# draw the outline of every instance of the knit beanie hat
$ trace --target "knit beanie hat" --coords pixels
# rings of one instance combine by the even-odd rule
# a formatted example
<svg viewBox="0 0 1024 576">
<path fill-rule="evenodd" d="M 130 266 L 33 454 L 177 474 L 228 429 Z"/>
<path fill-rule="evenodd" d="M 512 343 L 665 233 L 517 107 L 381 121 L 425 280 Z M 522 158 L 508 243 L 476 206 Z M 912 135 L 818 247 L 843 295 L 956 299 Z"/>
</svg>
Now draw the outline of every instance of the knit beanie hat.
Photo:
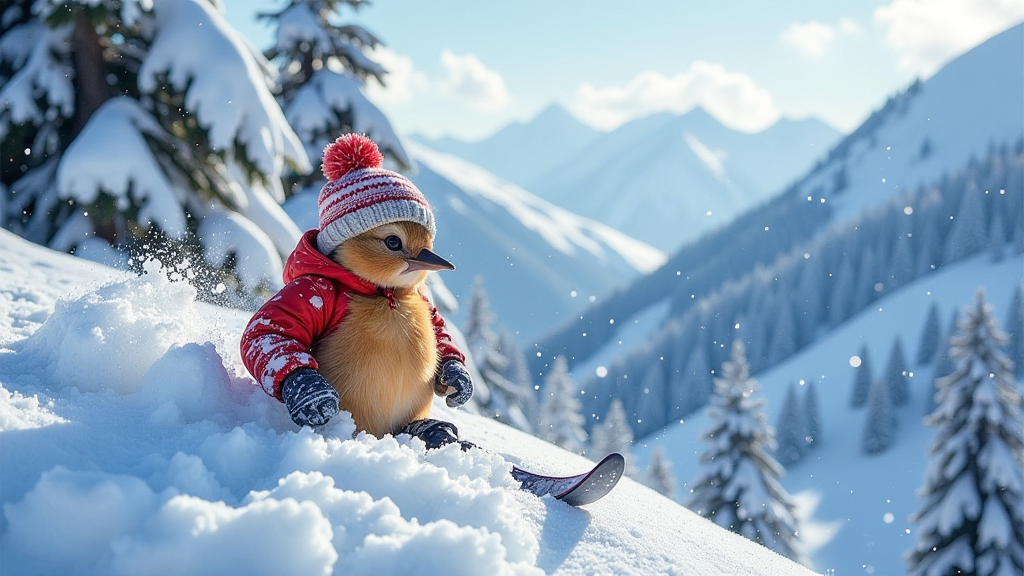
<svg viewBox="0 0 1024 576">
<path fill-rule="evenodd" d="M 357 134 L 344 134 L 325 148 L 322 170 L 328 181 L 322 188 L 318 196 L 319 228 L 317 243 L 320 252 L 328 255 L 346 240 L 379 226 L 398 221 L 411 221 L 423 225 L 433 237 L 436 231 L 433 214 L 425 198 L 412 182 L 401 175 L 383 168 L 383 156 L 374 142 L 365 136 Z"/>
</svg>

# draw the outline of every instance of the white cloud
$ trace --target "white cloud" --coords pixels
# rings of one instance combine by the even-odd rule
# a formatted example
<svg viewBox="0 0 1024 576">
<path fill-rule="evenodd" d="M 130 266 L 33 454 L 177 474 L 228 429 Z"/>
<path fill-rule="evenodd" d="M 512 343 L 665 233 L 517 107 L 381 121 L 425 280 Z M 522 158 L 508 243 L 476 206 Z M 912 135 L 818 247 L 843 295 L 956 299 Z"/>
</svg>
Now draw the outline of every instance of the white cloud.
<svg viewBox="0 0 1024 576">
<path fill-rule="evenodd" d="M 1024 19 L 1024 3 L 1019 0 L 893 0 L 887 4 L 876 9 L 874 13 L 875 23 L 885 29 L 886 39 L 899 56 L 899 65 L 904 68 L 925 76 L 929 75 L 947 60 L 966 51 L 999 32 Z"/>
<path fill-rule="evenodd" d="M 760 87 L 746 74 L 726 70 L 722 65 L 703 61 L 695 61 L 687 71 L 671 77 L 652 71 L 642 72 L 623 86 L 597 88 L 587 82 L 579 86 L 574 97 L 573 110 L 578 117 L 596 127 L 604 129 L 612 129 L 634 118 L 662 111 L 684 113 L 698 105 L 725 125 L 741 130 L 756 131 L 767 127 L 779 119 L 780 113 L 768 91 Z"/>
<path fill-rule="evenodd" d="M 821 57 L 827 48 L 840 36 L 860 35 L 861 30 L 856 22 L 849 18 L 842 18 L 836 26 L 816 21 L 810 21 L 805 23 L 795 22 L 783 30 L 780 36 L 782 43 L 795 48 L 804 56 L 813 59 Z"/>
<path fill-rule="evenodd" d="M 385 87 L 375 81 L 368 82 L 366 88 L 367 95 L 375 102 L 381 105 L 394 105 L 407 103 L 413 100 L 415 92 L 427 90 L 430 83 L 425 74 L 417 70 L 411 58 L 383 46 L 379 46 L 370 53 L 370 58 L 382 65 L 388 72 L 385 78 Z"/>
<path fill-rule="evenodd" d="M 385 87 L 374 81 L 367 82 L 367 94 L 375 102 L 386 107 L 407 104 L 423 98 L 459 101 L 463 105 L 467 104 L 481 112 L 494 112 L 505 108 L 513 101 L 501 74 L 487 67 L 473 54 L 457 55 L 446 49 L 440 54 L 440 61 L 444 71 L 443 77 L 429 77 L 417 68 L 410 57 L 379 46 L 371 53 L 371 57 L 384 66 L 388 73 L 385 78 Z"/>
<path fill-rule="evenodd" d="M 501 73 L 487 67 L 473 54 L 457 55 L 445 48 L 441 55 L 441 61 L 446 71 L 446 76 L 439 85 L 441 92 L 462 99 L 480 111 L 496 111 L 506 107 L 512 100 Z"/>
</svg>

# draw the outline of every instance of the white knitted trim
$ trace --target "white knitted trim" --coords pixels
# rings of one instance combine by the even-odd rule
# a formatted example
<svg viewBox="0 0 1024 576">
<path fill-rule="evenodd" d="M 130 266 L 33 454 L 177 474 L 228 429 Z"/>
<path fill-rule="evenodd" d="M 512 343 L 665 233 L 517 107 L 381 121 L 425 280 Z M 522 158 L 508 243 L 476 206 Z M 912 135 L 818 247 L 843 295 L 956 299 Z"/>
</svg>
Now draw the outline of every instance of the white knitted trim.
<svg viewBox="0 0 1024 576">
<path fill-rule="evenodd" d="M 433 237 L 437 233 L 432 212 L 429 208 L 418 202 L 403 199 L 380 202 L 345 215 L 335 220 L 319 232 L 317 238 L 317 246 L 321 253 L 329 255 L 344 241 L 382 225 L 400 221 L 409 221 L 418 223 L 424 226 Z"/>
</svg>

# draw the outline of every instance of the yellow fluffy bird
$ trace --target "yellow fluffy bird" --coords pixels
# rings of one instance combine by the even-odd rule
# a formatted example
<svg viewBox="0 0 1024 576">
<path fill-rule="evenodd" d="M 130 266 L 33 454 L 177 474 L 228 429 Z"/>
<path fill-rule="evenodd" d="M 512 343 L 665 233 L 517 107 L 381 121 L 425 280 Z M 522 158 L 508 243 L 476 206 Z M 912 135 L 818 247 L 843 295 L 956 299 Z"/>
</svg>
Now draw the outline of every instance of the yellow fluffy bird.
<svg viewBox="0 0 1024 576">
<path fill-rule="evenodd" d="M 284 266 L 285 287 L 255 314 L 242 336 L 241 351 L 244 364 L 266 392 L 284 403 L 293 421 L 300 426 L 323 425 L 340 410 L 350 411 L 358 429 L 377 435 L 408 433 L 422 439 L 430 449 L 459 440 L 454 424 L 429 418 L 432 393 L 445 397 L 448 406 L 460 406 L 470 399 L 474 387 L 465 366 L 465 357 L 452 342 L 441 316 L 425 295 L 424 284 L 428 271 L 455 268 L 431 250 L 436 230 L 433 213 L 422 193 L 406 178 L 382 167 L 383 158 L 374 142 L 362 135 L 346 134 L 324 148 L 323 172 L 328 180 L 318 196 L 319 228 L 306 232 Z"/>
</svg>

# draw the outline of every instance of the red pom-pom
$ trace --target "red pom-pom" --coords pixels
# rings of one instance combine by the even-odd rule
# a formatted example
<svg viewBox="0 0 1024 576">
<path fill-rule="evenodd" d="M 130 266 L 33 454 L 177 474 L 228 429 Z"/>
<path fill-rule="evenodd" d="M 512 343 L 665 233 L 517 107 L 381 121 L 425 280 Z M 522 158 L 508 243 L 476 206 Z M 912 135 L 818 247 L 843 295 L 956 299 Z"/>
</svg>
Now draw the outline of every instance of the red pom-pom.
<svg viewBox="0 0 1024 576">
<path fill-rule="evenodd" d="M 375 143 L 364 135 L 351 133 L 339 137 L 332 143 L 325 147 L 322 171 L 326 178 L 331 181 L 337 180 L 353 170 L 368 168 L 380 168 L 383 164 L 383 156 Z"/>
</svg>

